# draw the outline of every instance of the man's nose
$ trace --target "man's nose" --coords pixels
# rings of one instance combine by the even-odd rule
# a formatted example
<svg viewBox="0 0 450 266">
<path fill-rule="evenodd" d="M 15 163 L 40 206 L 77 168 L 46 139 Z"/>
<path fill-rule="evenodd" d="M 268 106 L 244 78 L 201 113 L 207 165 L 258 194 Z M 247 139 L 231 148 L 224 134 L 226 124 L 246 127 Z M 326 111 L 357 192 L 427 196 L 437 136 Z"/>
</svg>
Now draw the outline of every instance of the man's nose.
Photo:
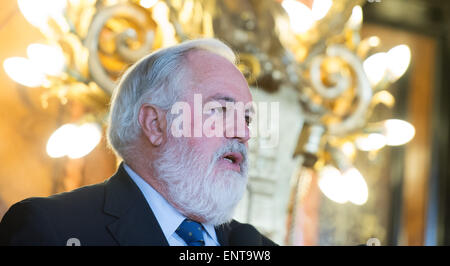
<svg viewBox="0 0 450 266">
<path fill-rule="evenodd" d="M 245 123 L 243 124 L 232 123 L 228 125 L 227 125 L 225 134 L 226 138 L 232 139 L 236 139 L 240 142 L 244 144 L 248 144 L 247 143 L 250 138 L 250 132 L 249 128 Z"/>
</svg>

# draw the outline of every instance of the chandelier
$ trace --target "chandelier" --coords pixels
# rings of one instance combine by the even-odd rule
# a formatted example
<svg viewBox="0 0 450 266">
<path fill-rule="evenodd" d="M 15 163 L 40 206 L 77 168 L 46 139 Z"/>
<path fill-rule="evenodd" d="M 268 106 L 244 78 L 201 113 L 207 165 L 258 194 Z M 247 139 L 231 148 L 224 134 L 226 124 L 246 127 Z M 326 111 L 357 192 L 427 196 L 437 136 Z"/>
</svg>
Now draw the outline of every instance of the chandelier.
<svg viewBox="0 0 450 266">
<path fill-rule="evenodd" d="M 239 55 L 239 67 L 249 82 L 273 92 L 283 83 L 297 90 L 304 117 L 304 124 L 293 156 L 301 156 L 302 167 L 310 168 L 319 175 L 319 187 L 328 198 L 339 203 L 349 202 L 362 206 L 367 200 L 369 192 L 363 176 L 353 165 L 356 149 L 372 153 L 384 147 L 405 144 L 414 137 L 414 127 L 406 121 L 389 119 L 373 123 L 369 122 L 375 107 L 380 104 L 392 108 L 396 102 L 388 88 L 405 73 L 412 58 L 408 46 L 401 44 L 387 51 L 379 51 L 380 39 L 374 36 L 361 40 L 360 32 L 363 18 L 362 0 L 246 0 L 240 1 L 205 0 L 17 0 L 20 10 L 29 23 L 38 28 L 46 39 L 46 43 L 30 44 L 27 50 L 28 57 L 11 57 L 2 62 L 6 73 L 16 82 L 27 87 L 42 87 L 46 90 L 41 96 L 41 104 L 45 109 L 50 98 L 57 98 L 63 106 L 70 101 L 81 102 L 87 112 L 81 119 L 62 125 L 50 137 L 47 144 L 48 156 L 79 158 L 89 153 L 100 141 L 108 110 L 109 99 L 117 80 L 126 68 L 151 51 L 178 43 L 186 39 L 202 37 L 217 37 L 229 44 Z M 299 174 L 293 181 L 289 210 L 290 216 L 299 202 Z"/>
</svg>

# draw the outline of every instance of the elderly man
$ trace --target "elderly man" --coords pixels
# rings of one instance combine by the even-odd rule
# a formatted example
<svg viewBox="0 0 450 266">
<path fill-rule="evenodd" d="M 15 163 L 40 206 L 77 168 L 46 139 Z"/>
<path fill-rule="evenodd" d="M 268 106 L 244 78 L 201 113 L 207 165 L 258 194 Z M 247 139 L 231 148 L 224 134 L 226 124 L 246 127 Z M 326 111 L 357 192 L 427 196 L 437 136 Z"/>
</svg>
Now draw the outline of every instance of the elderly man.
<svg viewBox="0 0 450 266">
<path fill-rule="evenodd" d="M 246 80 L 234 64 L 235 56 L 229 47 L 216 39 L 198 39 L 157 51 L 140 60 L 125 73 L 117 87 L 112 98 L 108 135 L 108 140 L 112 148 L 123 160 L 116 174 L 103 183 L 80 188 L 73 191 L 44 198 L 29 198 L 13 205 L 5 215 L 0 225 L 0 245 L 63 245 L 70 244 L 93 245 L 187 245 L 191 246 L 246 245 L 275 245 L 272 241 L 261 235 L 252 226 L 239 223 L 231 219 L 233 211 L 245 191 L 247 180 L 247 151 L 249 136 L 248 126 L 250 110 L 233 110 L 230 117 L 229 103 L 240 103 L 247 108 L 252 99 Z M 180 102 L 185 104 L 184 112 L 174 112 L 173 107 Z M 194 111 L 204 106 L 211 106 L 200 112 Z M 215 123 L 205 123 L 215 117 Z M 175 123 L 181 116 L 183 123 Z M 245 121 L 243 126 L 238 121 Z M 181 129 L 185 134 L 178 134 Z"/>
</svg>

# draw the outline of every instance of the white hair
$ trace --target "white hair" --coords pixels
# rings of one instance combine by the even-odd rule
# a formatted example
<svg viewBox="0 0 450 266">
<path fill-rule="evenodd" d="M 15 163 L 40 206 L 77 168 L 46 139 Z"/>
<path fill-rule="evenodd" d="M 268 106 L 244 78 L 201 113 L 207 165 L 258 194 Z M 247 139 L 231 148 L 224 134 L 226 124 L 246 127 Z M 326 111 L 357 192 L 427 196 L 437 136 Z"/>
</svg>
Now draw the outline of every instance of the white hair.
<svg viewBox="0 0 450 266">
<path fill-rule="evenodd" d="M 234 64 L 236 63 L 236 57 L 232 49 L 219 40 L 211 38 L 206 38 L 187 41 L 177 45 L 158 50 L 146 56 L 133 65 L 125 72 L 113 93 L 111 100 L 111 105 L 108 124 L 107 135 L 109 145 L 118 155 L 125 159 L 127 150 L 140 133 L 140 125 L 138 122 L 138 114 L 141 106 L 145 103 L 152 104 L 164 110 L 169 110 L 172 105 L 176 102 L 181 93 L 185 88 L 182 82 L 189 67 L 186 62 L 186 55 L 193 50 L 205 50 L 221 56 L 227 59 Z"/>
</svg>

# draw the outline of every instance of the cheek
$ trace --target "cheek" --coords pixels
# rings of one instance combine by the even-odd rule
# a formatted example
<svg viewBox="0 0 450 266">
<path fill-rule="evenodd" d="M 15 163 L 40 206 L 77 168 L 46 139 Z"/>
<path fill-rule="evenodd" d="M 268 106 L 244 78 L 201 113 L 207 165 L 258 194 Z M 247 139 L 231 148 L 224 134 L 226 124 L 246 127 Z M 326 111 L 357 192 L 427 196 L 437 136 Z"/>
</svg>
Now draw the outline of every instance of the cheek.
<svg viewBox="0 0 450 266">
<path fill-rule="evenodd" d="M 223 125 L 220 125 L 215 122 L 212 122 L 208 123 L 204 123 L 203 132 L 205 136 L 209 136 L 213 137 L 218 135 L 218 133 L 220 137 L 222 133 L 223 135 Z"/>
<path fill-rule="evenodd" d="M 214 154 L 220 147 L 222 142 L 220 138 L 214 137 L 206 137 L 205 136 L 198 138 L 199 137 L 194 137 L 188 138 L 187 143 L 190 149 L 192 149 L 202 153 L 203 154 L 207 155 Z"/>
</svg>

